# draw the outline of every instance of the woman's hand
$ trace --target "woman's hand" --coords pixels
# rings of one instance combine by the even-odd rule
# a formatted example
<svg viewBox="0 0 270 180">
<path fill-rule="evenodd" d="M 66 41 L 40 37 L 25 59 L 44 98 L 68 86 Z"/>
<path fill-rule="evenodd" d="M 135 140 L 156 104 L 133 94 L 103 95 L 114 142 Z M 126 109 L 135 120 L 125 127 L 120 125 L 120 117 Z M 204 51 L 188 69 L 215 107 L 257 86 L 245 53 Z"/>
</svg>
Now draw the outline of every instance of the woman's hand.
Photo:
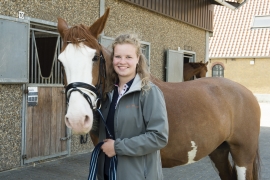
<svg viewBox="0 0 270 180">
<path fill-rule="evenodd" d="M 112 157 L 116 155 L 115 151 L 114 146 L 115 141 L 111 139 L 106 139 L 103 141 L 104 143 L 101 147 L 101 148 L 105 154 L 109 157 Z"/>
</svg>

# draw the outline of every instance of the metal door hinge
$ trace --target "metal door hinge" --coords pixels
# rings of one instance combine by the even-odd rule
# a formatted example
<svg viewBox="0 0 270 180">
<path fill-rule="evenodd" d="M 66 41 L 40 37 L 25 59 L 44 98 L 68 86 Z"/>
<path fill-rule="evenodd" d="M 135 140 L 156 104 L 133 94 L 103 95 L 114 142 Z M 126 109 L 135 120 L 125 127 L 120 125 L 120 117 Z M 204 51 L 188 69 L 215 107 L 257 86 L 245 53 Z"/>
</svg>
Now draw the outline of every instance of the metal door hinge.
<svg viewBox="0 0 270 180">
<path fill-rule="evenodd" d="M 27 155 L 25 153 L 23 156 L 22 154 L 22 159 L 27 159 Z"/>
<path fill-rule="evenodd" d="M 66 137 L 64 137 L 60 138 L 60 141 L 66 141 L 70 139 L 72 137 L 70 136 Z"/>
</svg>

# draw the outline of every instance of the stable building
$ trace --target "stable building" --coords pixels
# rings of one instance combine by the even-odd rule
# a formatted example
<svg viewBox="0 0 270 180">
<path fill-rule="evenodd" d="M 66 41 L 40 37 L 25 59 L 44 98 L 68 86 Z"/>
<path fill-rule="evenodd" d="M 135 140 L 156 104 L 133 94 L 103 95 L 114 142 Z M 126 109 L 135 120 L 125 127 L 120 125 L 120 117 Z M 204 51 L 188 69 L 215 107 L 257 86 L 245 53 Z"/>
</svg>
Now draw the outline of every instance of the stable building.
<svg viewBox="0 0 270 180">
<path fill-rule="evenodd" d="M 146 0 L 92 0 L 70 1 L 55 0 L 51 1 L 29 1 L 7 0 L 0 2 L 0 148 L 0 172 L 28 164 L 62 156 L 67 156 L 89 151 L 93 148 L 92 141 L 84 136 L 73 135 L 64 123 L 66 107 L 65 90 L 63 84 L 63 75 L 61 71 L 61 66 L 57 59 L 62 46 L 60 37 L 57 31 L 57 16 L 65 19 L 69 25 L 81 24 L 90 25 L 103 14 L 106 8 L 110 7 L 110 14 L 104 31 L 100 38 L 100 44 L 108 47 L 113 39 L 120 33 L 137 33 L 142 42 L 142 50 L 148 60 L 149 69 L 154 76 L 165 81 L 182 82 L 183 62 L 196 62 L 208 60 L 208 52 L 209 36 L 213 30 L 213 9 L 215 4 L 225 6 L 233 9 L 239 7 L 244 1 L 234 1 L 229 2 L 217 0 L 158 0 L 154 1 Z"/>
</svg>

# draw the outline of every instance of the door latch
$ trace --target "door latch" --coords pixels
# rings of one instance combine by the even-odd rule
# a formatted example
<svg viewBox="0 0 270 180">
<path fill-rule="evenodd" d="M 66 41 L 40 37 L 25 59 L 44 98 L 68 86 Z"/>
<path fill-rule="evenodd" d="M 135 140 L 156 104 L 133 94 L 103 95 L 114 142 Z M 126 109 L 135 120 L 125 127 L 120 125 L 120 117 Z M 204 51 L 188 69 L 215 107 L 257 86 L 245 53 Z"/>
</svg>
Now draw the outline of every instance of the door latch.
<svg viewBox="0 0 270 180">
<path fill-rule="evenodd" d="M 66 141 L 70 139 L 72 137 L 70 136 L 66 136 L 68 137 L 64 137 L 60 138 L 60 141 Z"/>
</svg>

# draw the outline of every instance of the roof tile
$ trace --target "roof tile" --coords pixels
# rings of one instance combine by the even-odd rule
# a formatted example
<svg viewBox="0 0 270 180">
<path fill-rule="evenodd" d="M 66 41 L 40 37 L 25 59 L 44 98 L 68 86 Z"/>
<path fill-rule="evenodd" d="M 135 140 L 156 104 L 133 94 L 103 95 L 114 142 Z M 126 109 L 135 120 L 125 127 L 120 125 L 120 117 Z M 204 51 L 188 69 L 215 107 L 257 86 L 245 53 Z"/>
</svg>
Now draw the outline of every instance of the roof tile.
<svg viewBox="0 0 270 180">
<path fill-rule="evenodd" d="M 269 29 L 251 29 L 251 25 L 254 15 L 269 15 L 270 0 L 248 0 L 240 9 L 233 11 L 223 6 L 215 6 L 214 13 L 214 28 L 213 37 L 210 38 L 210 46 L 209 44 L 210 51 L 209 56 L 210 58 L 217 57 L 241 57 L 268 56 L 270 55 L 269 51 L 270 47 L 269 38 Z"/>
</svg>

